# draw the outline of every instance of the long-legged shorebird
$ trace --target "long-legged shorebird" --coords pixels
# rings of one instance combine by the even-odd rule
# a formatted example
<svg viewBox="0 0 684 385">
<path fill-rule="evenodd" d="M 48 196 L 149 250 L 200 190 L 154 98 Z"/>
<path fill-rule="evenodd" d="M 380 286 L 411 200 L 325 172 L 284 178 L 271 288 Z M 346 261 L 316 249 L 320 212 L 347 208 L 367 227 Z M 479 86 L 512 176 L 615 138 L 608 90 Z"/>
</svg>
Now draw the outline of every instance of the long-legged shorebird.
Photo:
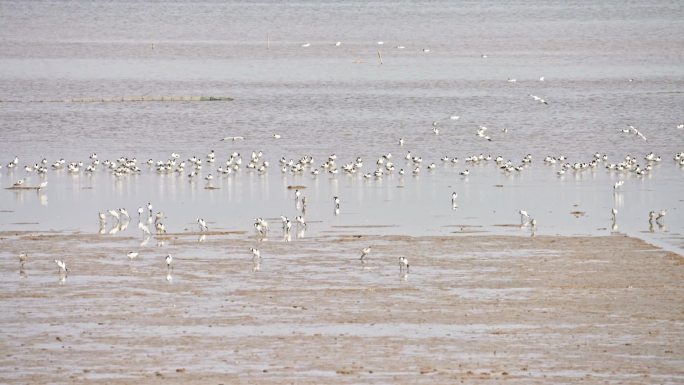
<svg viewBox="0 0 684 385">
<path fill-rule="evenodd" d="M 371 246 L 365 247 L 367 248 L 362 249 L 360 259 L 362 261 L 364 261 L 365 257 L 370 254 L 371 250 L 372 250 Z"/>
<path fill-rule="evenodd" d="M 403 257 L 399 257 L 399 262 L 400 272 L 408 272 L 409 270 L 409 265 L 408 260 L 407 258 L 402 256 Z"/>
</svg>

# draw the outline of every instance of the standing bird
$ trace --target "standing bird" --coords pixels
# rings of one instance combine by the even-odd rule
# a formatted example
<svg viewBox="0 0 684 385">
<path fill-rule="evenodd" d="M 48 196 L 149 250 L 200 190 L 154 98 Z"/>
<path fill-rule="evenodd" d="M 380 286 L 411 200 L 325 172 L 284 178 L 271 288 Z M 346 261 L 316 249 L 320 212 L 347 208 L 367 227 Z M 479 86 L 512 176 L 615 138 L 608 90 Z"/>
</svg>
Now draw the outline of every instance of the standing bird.
<svg viewBox="0 0 684 385">
<path fill-rule="evenodd" d="M 140 253 L 136 252 L 131 251 L 127 253 L 128 258 L 131 260 L 132 260 L 138 256 L 139 254 Z"/>
<path fill-rule="evenodd" d="M 169 254 L 168 254 L 165 259 L 165 261 L 167 265 L 167 269 L 172 269 L 172 265 L 173 259 L 171 255 Z"/>
<path fill-rule="evenodd" d="M 294 194 L 295 196 L 295 200 L 298 201 L 299 201 L 300 195 L 301 197 L 301 192 L 297 189 L 296 189 Z"/>
<path fill-rule="evenodd" d="M 120 208 L 118 209 L 120 216 L 125 216 L 127 220 L 130 220 L 130 217 L 126 209 L 124 208 Z"/>
<path fill-rule="evenodd" d="M 65 275 L 68 273 L 68 269 L 65 262 L 63 260 L 59 260 L 55 259 L 54 261 L 58 267 L 60 275 Z"/>
<path fill-rule="evenodd" d="M 28 260 L 28 254 L 24 252 L 19 254 L 20 270 L 23 270 L 25 264 Z"/>
<path fill-rule="evenodd" d="M 151 236 L 151 231 L 150 233 L 149 227 L 141 222 L 138 223 L 138 228 L 142 231 L 143 235 L 143 237 L 147 237 Z"/>
<path fill-rule="evenodd" d="M 364 259 L 369 253 L 370 255 L 371 250 L 371 246 L 365 247 L 367 248 L 362 249 L 360 259 L 362 261 L 364 261 Z"/>
<path fill-rule="evenodd" d="M 254 260 L 255 259 L 261 259 L 261 254 L 259 249 L 253 248 L 248 249 L 251 251 Z"/>
<path fill-rule="evenodd" d="M 207 228 L 206 221 L 203 219 L 197 219 L 198 225 L 200 229 L 200 232 L 203 232 L 208 231 L 208 226 Z"/>
<path fill-rule="evenodd" d="M 297 222 L 297 227 L 299 228 L 300 226 L 306 228 L 307 226 L 304 217 L 300 215 L 295 217 L 295 221 Z"/>
<path fill-rule="evenodd" d="M 661 225 L 662 225 L 661 219 L 662 221 L 667 213 L 667 210 L 663 209 L 657 214 L 657 215 L 655 219 L 657 224 Z"/>
<path fill-rule="evenodd" d="M 612 218 L 612 222 L 615 223 L 616 221 L 616 215 L 618 212 L 619 211 L 615 208 L 612 208 L 611 210 Z"/>
<path fill-rule="evenodd" d="M 104 226 L 106 223 L 106 217 L 105 213 L 101 212 L 98 213 L 100 224 L 102 226 Z"/>
<path fill-rule="evenodd" d="M 290 220 L 288 219 L 286 219 L 284 223 L 284 235 L 289 236 L 291 230 L 292 224 Z"/>
<path fill-rule="evenodd" d="M 144 211 L 143 207 L 139 207 L 138 210 L 138 219 L 140 222 L 140 219 Z"/>
<path fill-rule="evenodd" d="M 120 222 L 120 215 L 118 211 L 114 209 L 110 209 L 109 211 L 108 209 L 108 213 L 118 221 L 116 222 Z"/>
<path fill-rule="evenodd" d="M 520 214 L 521 218 L 521 225 L 523 225 L 527 222 L 524 221 L 524 218 L 526 218 L 529 220 L 530 217 L 527 211 L 521 209 L 517 212 Z"/>
<path fill-rule="evenodd" d="M 458 194 L 456 192 L 452 192 L 451 202 L 452 204 L 452 209 L 456 209 L 458 207 L 457 200 Z"/>
<path fill-rule="evenodd" d="M 335 215 L 338 215 L 340 212 L 340 198 L 335 196 L 334 198 L 333 196 L 333 202 L 335 205 Z"/>
<path fill-rule="evenodd" d="M 399 257 L 399 262 L 400 272 L 408 272 L 409 268 L 409 264 L 407 258 L 405 257 Z"/>
</svg>

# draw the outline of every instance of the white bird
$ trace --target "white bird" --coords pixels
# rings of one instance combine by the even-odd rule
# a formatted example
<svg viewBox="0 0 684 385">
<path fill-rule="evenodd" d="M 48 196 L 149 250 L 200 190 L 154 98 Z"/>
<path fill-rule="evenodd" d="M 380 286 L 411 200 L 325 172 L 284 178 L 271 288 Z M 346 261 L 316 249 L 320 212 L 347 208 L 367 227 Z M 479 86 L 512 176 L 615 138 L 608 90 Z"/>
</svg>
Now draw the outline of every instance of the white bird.
<svg viewBox="0 0 684 385">
<path fill-rule="evenodd" d="M 456 120 L 460 119 L 460 116 L 456 115 L 451 115 L 450 118 L 450 120 Z"/>
<path fill-rule="evenodd" d="M 127 253 L 127 257 L 131 260 L 135 258 L 140 254 L 137 252 L 136 252 L 131 251 Z"/>
<path fill-rule="evenodd" d="M 400 146 L 403 146 L 405 141 L 403 138 L 400 138 L 399 141 Z"/>
<path fill-rule="evenodd" d="M 118 221 L 120 221 L 120 215 L 118 211 L 114 209 L 110 209 L 109 211 L 108 209 L 108 213 Z"/>
<path fill-rule="evenodd" d="M 208 228 L 205 220 L 203 219 L 197 219 L 198 225 L 200 229 L 201 233 L 202 232 L 208 231 Z"/>
<path fill-rule="evenodd" d="M 457 200 L 458 194 L 456 192 L 452 192 L 451 202 L 452 204 L 452 208 L 454 208 L 454 209 L 459 206 L 457 204 Z"/>
<path fill-rule="evenodd" d="M 272 138 L 279 139 L 281 138 L 281 135 L 279 134 L 275 134 L 275 132 L 272 136 L 274 137 Z"/>
<path fill-rule="evenodd" d="M 405 257 L 399 257 L 399 262 L 400 272 L 404 271 L 408 272 L 409 268 L 409 264 L 407 258 Z"/>
<path fill-rule="evenodd" d="M 622 180 L 620 180 L 613 185 L 613 189 L 616 190 L 620 188 L 624 183 L 624 181 Z"/>
<path fill-rule="evenodd" d="M 545 80 L 544 76 L 541 76 L 539 79 L 539 81 L 544 81 Z"/>
<path fill-rule="evenodd" d="M 612 217 L 612 221 L 615 222 L 616 222 L 616 216 L 618 212 L 619 211 L 615 208 L 612 208 L 611 211 Z"/>
<path fill-rule="evenodd" d="M 664 219 L 665 215 L 667 214 L 667 210 L 663 209 L 657 214 L 656 219 L 655 217 L 656 222 L 660 224 L 662 219 Z"/>
<path fill-rule="evenodd" d="M 173 259 L 171 255 L 169 254 L 165 257 L 165 261 L 167 265 L 167 269 L 170 269 L 172 266 Z"/>
<path fill-rule="evenodd" d="M 338 40 L 335 44 L 336 48 L 337 47 L 341 46 L 342 43 L 339 41 Z"/>
<path fill-rule="evenodd" d="M 144 211 L 143 207 L 139 207 L 137 211 L 138 213 L 138 219 L 139 217 L 139 220 L 142 215 Z"/>
<path fill-rule="evenodd" d="M 59 260 L 55 259 L 54 261 L 55 263 L 58 267 L 60 274 L 66 274 L 68 273 L 68 269 L 65 262 L 63 260 Z"/>
<path fill-rule="evenodd" d="M 311 44 L 307 42 L 308 43 L 301 44 L 301 47 L 307 48 L 305 47 L 310 47 Z"/>
<path fill-rule="evenodd" d="M 527 211 L 525 210 L 520 209 L 518 212 L 520 214 L 521 218 L 521 225 L 525 223 L 524 218 L 528 218 L 528 221 L 530 217 Z"/>
<path fill-rule="evenodd" d="M 303 226 L 305 229 L 307 226 L 304 217 L 300 215 L 295 217 L 295 221 L 297 222 L 298 227 L 301 226 Z"/>
<path fill-rule="evenodd" d="M 465 176 L 469 175 L 469 170 L 467 169 L 461 172 L 460 173 L 461 176 Z"/>
<path fill-rule="evenodd" d="M 234 141 L 240 140 L 244 140 L 244 137 L 242 136 L 229 136 L 221 139 L 221 141 L 225 141 L 229 140 Z"/>
<path fill-rule="evenodd" d="M 105 213 L 101 212 L 98 213 L 98 214 L 100 222 L 102 225 L 106 223 L 106 217 Z"/>
<path fill-rule="evenodd" d="M 371 246 L 367 246 L 369 247 L 363 248 L 361 253 L 360 260 L 363 261 L 366 256 L 371 252 Z"/>
<path fill-rule="evenodd" d="M 151 234 L 149 227 L 141 222 L 138 223 L 138 228 L 143 232 L 143 236 L 150 236 Z"/>
<path fill-rule="evenodd" d="M 13 187 L 19 187 L 23 184 L 25 180 L 23 179 L 21 179 L 17 181 L 13 184 Z"/>
<path fill-rule="evenodd" d="M 23 269 L 24 265 L 28 260 L 28 254 L 24 252 L 19 254 L 20 269 Z"/>
<path fill-rule="evenodd" d="M 121 215 L 125 216 L 129 221 L 130 219 L 130 217 L 126 209 L 124 208 L 119 208 L 118 210 L 120 215 Z"/>
<path fill-rule="evenodd" d="M 548 103 L 542 98 L 532 94 L 528 95 L 534 99 L 534 100 L 539 102 L 543 104 L 547 104 L 548 106 Z"/>
<path fill-rule="evenodd" d="M 253 258 L 260 259 L 261 259 L 261 254 L 259 249 L 253 248 L 248 249 L 251 251 Z"/>
<path fill-rule="evenodd" d="M 296 189 L 294 194 L 295 196 L 295 200 L 298 201 L 301 195 L 301 192 L 297 189 Z"/>
<path fill-rule="evenodd" d="M 48 181 L 44 181 L 40 183 L 38 187 L 38 190 L 40 190 L 46 187 L 48 183 Z"/>
</svg>

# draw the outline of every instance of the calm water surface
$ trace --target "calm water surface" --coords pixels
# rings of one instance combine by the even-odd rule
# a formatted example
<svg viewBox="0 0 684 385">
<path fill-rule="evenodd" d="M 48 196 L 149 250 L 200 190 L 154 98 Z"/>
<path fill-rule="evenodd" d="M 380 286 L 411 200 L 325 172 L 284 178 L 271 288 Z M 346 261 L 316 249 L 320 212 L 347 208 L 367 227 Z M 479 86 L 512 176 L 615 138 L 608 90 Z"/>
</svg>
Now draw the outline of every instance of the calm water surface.
<svg viewBox="0 0 684 385">
<path fill-rule="evenodd" d="M 184 159 L 217 151 L 217 164 L 205 164 L 198 178 L 160 174 L 141 164 L 141 174 L 117 178 L 102 167 L 92 175 L 49 171 L 44 192 L 1 190 L 0 229 L 98 231 L 97 212 L 124 206 L 131 212 L 150 201 L 167 215 L 166 226 L 171 231 L 196 230 L 195 219 L 205 218 L 213 229 L 252 231 L 253 217 L 275 218 L 298 215 L 289 185 L 304 185 L 309 204 L 307 236 L 333 231 L 432 235 L 466 231 L 531 234 L 529 227 L 519 228 L 518 208 L 526 209 L 539 223 L 537 234 L 611 234 L 610 208 L 619 209 L 616 231 L 638 236 L 680 252 L 684 248 L 682 207 L 684 170 L 671 159 L 684 145 L 684 83 L 684 5 L 676 1 L 659 1 L 646 4 L 603 1 L 589 5 L 560 2 L 357 2 L 243 3 L 229 2 L 34 2 L 0 1 L 0 161 L 0 183 L 4 188 L 27 176 L 27 185 L 37 185 L 42 179 L 22 167 L 46 160 L 86 161 L 93 151 L 103 160 L 121 157 L 164 160 L 176 151 Z M 313 155 L 316 167 L 334 152 L 339 166 L 361 156 L 364 160 L 363 173 L 374 171 L 377 157 L 391 152 L 397 169 L 404 168 L 408 174 L 365 180 L 360 174 L 282 175 L 277 160 Z M 560 166 L 543 165 L 544 155 L 566 155 L 569 162 L 589 162 L 596 151 L 606 155 L 612 163 L 632 154 L 645 167 L 644 156 L 651 151 L 663 158 L 646 177 L 609 171 L 603 167 L 557 177 Z M 45 101 L 69 98 L 204 95 L 233 97 L 232 102 L 70 103 Z M 233 152 L 241 153 L 245 161 L 253 150 L 262 151 L 271 166 L 264 175 L 246 169 L 222 178 L 214 171 Z M 468 165 L 464 158 L 482 153 L 518 162 L 531 153 L 534 162 L 521 173 L 503 173 L 492 162 Z M 648 229 L 648 211 L 668 209 L 665 226 Z M 403 158 L 408 151 L 424 159 L 421 173 L 415 178 Z M 621 132 L 629 123 L 641 129 L 648 141 Z M 475 135 L 478 125 L 488 126 L 491 143 Z M 215 190 L 206 190 L 203 177 L 213 173 Z M 334 215 L 332 196 L 341 197 L 341 215 Z M 451 210 L 451 191 L 459 193 L 459 208 Z M 13 171 L 4 166 L 17 155 L 21 162 Z M 223 136 L 245 136 L 245 141 L 219 141 Z M 618 179 L 626 181 L 618 195 L 611 188 Z M 459 157 L 458 164 L 440 162 L 442 156 Z M 543 96 L 550 104 L 536 103 L 528 94 Z M 117 234 L 137 234 L 134 220 L 128 229 Z M 432 121 L 438 121 L 439 135 L 432 134 Z M 433 161 L 437 166 L 433 172 L 425 168 Z M 469 168 L 468 178 L 458 175 Z"/>
</svg>

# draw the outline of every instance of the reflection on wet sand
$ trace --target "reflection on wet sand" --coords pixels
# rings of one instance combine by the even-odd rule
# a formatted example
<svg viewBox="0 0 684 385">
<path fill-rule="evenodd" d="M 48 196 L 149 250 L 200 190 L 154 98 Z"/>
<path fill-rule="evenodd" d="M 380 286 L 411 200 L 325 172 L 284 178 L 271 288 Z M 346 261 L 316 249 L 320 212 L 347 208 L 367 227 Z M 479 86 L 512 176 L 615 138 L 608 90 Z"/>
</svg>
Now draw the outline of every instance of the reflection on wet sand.
<svg viewBox="0 0 684 385">
<path fill-rule="evenodd" d="M 677 380 L 678 362 L 672 357 L 683 341 L 680 282 L 684 279 L 684 258 L 630 237 L 517 237 L 466 235 L 443 237 L 367 236 L 354 233 L 302 238 L 292 242 L 275 239 L 263 240 L 256 250 L 253 237 L 242 234 L 207 235 L 207 240 L 198 244 L 195 233 L 176 233 L 163 246 L 141 246 L 145 258 L 128 259 L 126 251 L 139 245 L 136 238 L 64 233 L 0 232 L 0 250 L 15 255 L 29 251 L 31 275 L 16 277 L 16 263 L 1 262 L 3 305 L 18 310 L 0 313 L 4 333 L 13 337 L 4 341 L 5 365 L 23 369 L 4 373 L 6 382 L 36 383 L 55 382 L 99 383 L 150 382 L 162 378 L 169 383 L 246 382 L 281 383 L 285 378 L 307 383 L 350 382 L 433 383 L 438 380 L 480 382 L 507 380 L 519 384 L 552 379 L 554 383 L 579 383 L 597 377 L 628 381 L 643 373 L 666 382 Z M 54 259 L 61 256 L 70 271 L 55 282 Z M 359 262 L 359 251 L 372 245 L 372 255 Z M 266 267 L 261 263 L 264 252 L 268 255 Z M 568 359 L 573 361 L 573 371 L 567 370 Z M 166 354 L 166 348 L 183 354 Z"/>
</svg>

